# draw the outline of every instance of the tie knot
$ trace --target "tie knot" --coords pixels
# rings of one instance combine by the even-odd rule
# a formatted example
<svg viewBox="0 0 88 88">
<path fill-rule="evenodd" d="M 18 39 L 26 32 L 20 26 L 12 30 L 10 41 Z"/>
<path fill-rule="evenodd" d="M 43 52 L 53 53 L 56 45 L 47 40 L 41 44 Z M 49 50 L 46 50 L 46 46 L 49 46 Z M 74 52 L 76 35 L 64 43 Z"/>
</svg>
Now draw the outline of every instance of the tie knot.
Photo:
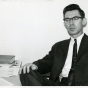
<svg viewBox="0 0 88 88">
<path fill-rule="evenodd" d="M 78 44 L 77 43 L 77 39 L 74 39 L 74 43 Z"/>
<path fill-rule="evenodd" d="M 74 39 L 75 42 L 77 42 L 77 39 Z"/>
</svg>

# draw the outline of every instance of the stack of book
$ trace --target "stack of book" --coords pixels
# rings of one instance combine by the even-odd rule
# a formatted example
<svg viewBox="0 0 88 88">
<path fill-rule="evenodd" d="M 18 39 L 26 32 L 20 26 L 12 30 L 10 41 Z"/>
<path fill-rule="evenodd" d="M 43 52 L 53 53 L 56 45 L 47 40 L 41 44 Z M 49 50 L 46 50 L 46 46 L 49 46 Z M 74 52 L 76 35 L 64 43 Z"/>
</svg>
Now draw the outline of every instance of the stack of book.
<svg viewBox="0 0 88 88">
<path fill-rule="evenodd" d="M 18 72 L 20 68 L 22 63 L 21 62 L 20 60 L 15 60 L 15 56 L 13 55 L 0 55 L 0 77 L 5 77 L 14 76 L 18 75 Z"/>
<path fill-rule="evenodd" d="M 15 56 L 13 55 L 0 55 L 0 64 L 10 64 L 14 62 L 15 60 Z"/>
</svg>

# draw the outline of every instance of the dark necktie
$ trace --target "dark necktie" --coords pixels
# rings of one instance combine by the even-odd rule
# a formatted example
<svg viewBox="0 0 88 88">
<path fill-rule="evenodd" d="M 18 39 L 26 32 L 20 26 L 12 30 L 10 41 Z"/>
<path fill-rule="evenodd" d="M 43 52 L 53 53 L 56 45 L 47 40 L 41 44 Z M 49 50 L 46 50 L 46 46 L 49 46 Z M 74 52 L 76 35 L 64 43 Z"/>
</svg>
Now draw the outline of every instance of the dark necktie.
<svg viewBox="0 0 88 88">
<path fill-rule="evenodd" d="M 73 46 L 73 51 L 72 64 L 68 77 L 68 86 L 70 86 L 74 85 L 74 68 L 76 60 L 77 54 L 77 41 L 78 40 L 74 39 L 75 42 Z"/>
</svg>

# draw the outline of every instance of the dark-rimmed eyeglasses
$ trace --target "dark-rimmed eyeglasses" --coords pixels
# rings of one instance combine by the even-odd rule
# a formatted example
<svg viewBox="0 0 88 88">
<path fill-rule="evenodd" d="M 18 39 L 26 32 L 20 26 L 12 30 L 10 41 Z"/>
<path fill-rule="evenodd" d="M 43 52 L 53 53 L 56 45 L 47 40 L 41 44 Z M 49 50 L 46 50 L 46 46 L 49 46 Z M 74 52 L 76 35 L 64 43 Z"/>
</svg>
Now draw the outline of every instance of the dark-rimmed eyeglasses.
<svg viewBox="0 0 88 88">
<path fill-rule="evenodd" d="M 80 18 L 84 18 L 83 17 L 75 16 L 71 18 L 64 18 L 63 20 L 66 22 L 70 22 L 72 19 L 72 21 L 76 21 L 80 19 Z"/>
</svg>

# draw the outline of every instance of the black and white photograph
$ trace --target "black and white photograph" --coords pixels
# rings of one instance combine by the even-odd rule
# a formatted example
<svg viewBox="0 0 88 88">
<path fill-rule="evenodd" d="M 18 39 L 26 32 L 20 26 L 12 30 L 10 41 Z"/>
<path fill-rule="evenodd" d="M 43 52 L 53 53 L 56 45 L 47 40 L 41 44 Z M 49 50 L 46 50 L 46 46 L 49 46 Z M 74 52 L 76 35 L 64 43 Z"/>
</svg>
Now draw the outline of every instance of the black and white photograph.
<svg viewBox="0 0 88 88">
<path fill-rule="evenodd" d="M 25 86 L 88 86 L 88 24 L 87 26 L 88 18 L 88 1 L 86 0 L 0 0 L 0 86 L 20 86 L 18 87 Z"/>
</svg>

